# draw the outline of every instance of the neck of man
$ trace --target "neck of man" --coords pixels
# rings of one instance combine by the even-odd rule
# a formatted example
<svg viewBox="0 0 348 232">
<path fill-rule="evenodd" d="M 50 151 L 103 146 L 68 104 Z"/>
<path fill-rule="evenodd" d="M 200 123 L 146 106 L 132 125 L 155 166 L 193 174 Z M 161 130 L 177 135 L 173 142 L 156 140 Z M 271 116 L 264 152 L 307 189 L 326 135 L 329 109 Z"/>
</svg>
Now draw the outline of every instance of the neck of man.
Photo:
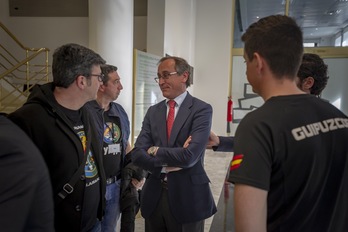
<svg viewBox="0 0 348 232">
<path fill-rule="evenodd" d="M 53 94 L 58 104 L 68 109 L 74 110 L 78 110 L 88 101 L 83 99 L 82 100 L 80 93 L 76 91 L 71 91 L 69 88 L 55 87 Z"/>
<path fill-rule="evenodd" d="M 106 99 L 98 93 L 97 98 L 96 100 L 98 104 L 104 111 L 108 111 L 110 108 L 110 101 Z"/>
<path fill-rule="evenodd" d="M 284 78 L 286 79 L 276 80 L 272 82 L 268 82 L 267 84 L 260 95 L 264 100 L 265 101 L 272 97 L 279 96 L 293 95 L 302 94 L 306 94 L 306 93 L 299 89 L 295 81 Z"/>
</svg>

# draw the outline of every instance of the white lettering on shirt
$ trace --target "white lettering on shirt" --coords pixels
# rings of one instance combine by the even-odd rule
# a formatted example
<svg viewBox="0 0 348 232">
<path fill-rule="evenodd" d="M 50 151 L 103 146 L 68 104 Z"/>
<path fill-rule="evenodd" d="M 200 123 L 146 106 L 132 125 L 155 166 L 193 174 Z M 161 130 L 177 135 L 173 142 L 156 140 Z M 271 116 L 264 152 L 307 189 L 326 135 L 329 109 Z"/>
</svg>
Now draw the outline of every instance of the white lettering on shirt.
<svg viewBox="0 0 348 232">
<path fill-rule="evenodd" d="M 322 120 L 324 121 L 313 123 L 292 129 L 292 134 L 294 137 L 294 139 L 298 141 L 318 135 L 322 133 L 328 133 L 326 132 L 337 130 L 337 129 L 348 128 L 348 118 L 331 118 L 333 119 Z"/>
</svg>

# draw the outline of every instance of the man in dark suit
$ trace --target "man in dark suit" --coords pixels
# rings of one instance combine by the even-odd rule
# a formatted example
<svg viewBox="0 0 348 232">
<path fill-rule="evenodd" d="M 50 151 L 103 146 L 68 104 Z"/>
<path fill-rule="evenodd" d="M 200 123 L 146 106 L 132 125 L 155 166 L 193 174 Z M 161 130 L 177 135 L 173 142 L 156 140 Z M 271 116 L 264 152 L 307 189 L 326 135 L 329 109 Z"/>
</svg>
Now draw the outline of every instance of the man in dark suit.
<svg viewBox="0 0 348 232">
<path fill-rule="evenodd" d="M 144 119 L 141 132 L 138 137 L 131 155 L 134 163 L 150 172 L 143 188 L 141 200 L 141 209 L 142 215 L 145 219 L 145 231 L 192 232 L 204 232 L 204 220 L 216 213 L 216 208 L 209 185 L 210 181 L 204 169 L 204 159 L 205 145 L 208 140 L 211 126 L 212 108 L 209 104 L 191 96 L 186 90 L 190 83 L 189 65 L 184 59 L 177 57 L 164 57 L 159 61 L 158 72 L 156 80 L 160 87 L 165 100 L 149 108 Z M 172 129 L 168 128 L 170 123 L 171 114 L 175 117 Z M 193 135 L 189 145 L 185 146 L 185 140 Z M 174 100 L 174 109 L 169 109 L 170 100 Z"/>
</svg>

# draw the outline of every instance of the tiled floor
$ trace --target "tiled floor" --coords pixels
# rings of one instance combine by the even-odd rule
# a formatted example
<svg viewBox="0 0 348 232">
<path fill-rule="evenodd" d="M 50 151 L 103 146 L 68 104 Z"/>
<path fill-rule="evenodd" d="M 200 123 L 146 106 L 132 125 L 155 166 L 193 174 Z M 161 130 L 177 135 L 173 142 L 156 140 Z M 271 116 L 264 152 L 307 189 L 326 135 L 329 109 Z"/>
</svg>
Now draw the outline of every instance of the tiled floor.
<svg viewBox="0 0 348 232">
<path fill-rule="evenodd" d="M 211 187 L 214 199 L 217 205 L 219 201 L 220 195 L 224 196 L 223 188 L 228 167 L 232 157 L 232 153 L 220 152 L 215 152 L 211 150 L 207 150 L 205 157 L 205 169 L 211 181 Z M 222 198 L 218 207 L 218 213 L 216 214 L 219 219 L 214 221 L 214 228 L 227 227 L 224 225 L 219 225 L 225 223 L 226 217 L 226 213 L 219 212 L 224 209 L 224 205 L 220 205 L 225 201 Z M 140 216 L 136 219 L 135 232 L 144 232 L 144 219 Z M 213 229 L 210 231 L 210 228 L 212 224 L 214 216 L 205 220 L 205 232 L 222 232 L 222 230 L 218 229 Z M 227 232 L 232 230 L 223 230 Z M 223 220 L 220 220 L 221 217 Z"/>
</svg>

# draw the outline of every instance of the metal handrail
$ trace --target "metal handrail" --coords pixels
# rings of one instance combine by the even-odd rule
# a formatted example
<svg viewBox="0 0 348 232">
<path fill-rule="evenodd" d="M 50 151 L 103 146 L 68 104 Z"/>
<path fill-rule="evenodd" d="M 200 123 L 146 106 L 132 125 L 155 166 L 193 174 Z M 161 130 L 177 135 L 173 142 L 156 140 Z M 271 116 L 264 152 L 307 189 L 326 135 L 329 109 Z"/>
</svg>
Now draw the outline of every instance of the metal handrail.
<svg viewBox="0 0 348 232">
<path fill-rule="evenodd" d="M 31 55 L 29 56 L 25 59 L 15 65 L 11 68 L 0 74 L 0 79 L 4 77 L 10 73 L 17 69 L 21 66 L 25 64 L 29 61 L 31 60 L 41 53 L 46 51 L 46 48 L 40 48 Z"/>
<path fill-rule="evenodd" d="M 4 31 L 19 45 L 23 50 L 32 51 L 36 51 L 40 49 L 43 49 L 41 48 L 30 48 L 25 46 L 16 38 L 14 34 L 12 34 L 9 30 L 4 24 L 0 22 L 0 27 L 3 28 Z M 49 51 L 49 49 L 48 48 L 44 48 L 44 49 Z"/>
<path fill-rule="evenodd" d="M 48 48 L 31 48 L 24 46 L 8 28 L 4 24 L 0 22 L 0 27 L 19 47 L 17 48 L 24 50 L 25 54 L 19 60 L 17 56 L 0 43 L 0 50 L 5 52 L 0 54 L 1 59 L 4 63 L 0 61 L 0 67 L 6 71 L 0 73 L 0 80 L 6 87 L 0 86 L 0 111 L 10 110 L 14 110 L 19 107 L 19 105 L 23 104 L 34 84 L 42 83 L 44 81 L 49 82 L 49 77 Z M 33 63 L 38 55 L 43 53 L 45 53 L 45 61 Z M 14 48 L 11 45 L 11 50 Z"/>
<path fill-rule="evenodd" d="M 13 54 L 12 55 L 10 51 L 0 44 L 0 48 L 6 52 L 9 56 L 17 62 L 19 62 L 19 60 L 17 60 L 15 56 Z M 1 57 L 2 56 L 9 62 L 10 62 L 9 59 L 8 59 L 3 55 L 1 53 Z"/>
</svg>

